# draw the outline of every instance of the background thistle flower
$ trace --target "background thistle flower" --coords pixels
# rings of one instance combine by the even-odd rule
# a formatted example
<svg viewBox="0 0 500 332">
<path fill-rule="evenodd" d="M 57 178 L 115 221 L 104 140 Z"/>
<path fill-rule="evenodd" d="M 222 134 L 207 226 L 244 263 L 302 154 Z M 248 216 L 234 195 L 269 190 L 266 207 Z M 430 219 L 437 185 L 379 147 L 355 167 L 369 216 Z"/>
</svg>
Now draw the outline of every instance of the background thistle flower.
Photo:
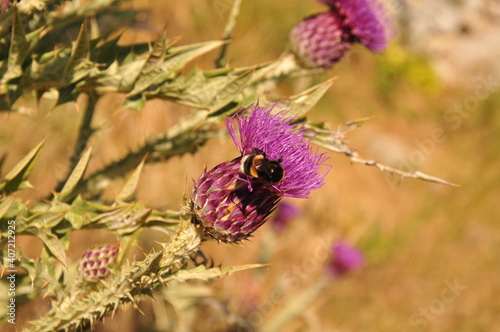
<svg viewBox="0 0 500 332">
<path fill-rule="evenodd" d="M 271 224 L 275 232 L 279 233 L 283 231 L 292 219 L 296 218 L 300 214 L 300 210 L 297 205 L 292 204 L 287 201 L 281 201 L 278 205 L 274 214 L 271 220 Z"/>
<path fill-rule="evenodd" d="M 372 51 L 377 52 L 383 51 L 387 46 L 387 42 L 391 34 L 389 27 L 389 19 L 383 6 L 375 0 L 321 0 L 330 7 L 329 11 L 308 17 L 293 28 L 290 34 L 290 42 L 292 51 L 304 66 L 310 68 L 329 68 L 343 57 L 353 43 L 361 43 Z"/>
<path fill-rule="evenodd" d="M 326 159 L 326 155 L 313 153 L 309 143 L 305 138 L 306 132 L 302 126 L 297 124 L 290 124 L 295 118 L 286 118 L 286 112 L 272 113 L 272 107 L 260 107 L 256 105 L 247 116 L 240 116 L 237 120 L 240 131 L 240 140 L 237 139 L 232 119 L 226 121 L 227 128 L 236 145 L 243 156 L 254 154 L 256 150 L 262 151 L 269 160 L 282 160 L 280 164 L 284 170 L 284 178 L 280 183 L 270 184 L 258 178 L 250 178 L 240 170 L 242 157 L 220 164 L 203 174 L 195 183 L 192 195 L 192 205 L 195 223 L 199 224 L 206 235 L 225 242 L 236 242 L 246 238 L 265 222 L 283 196 L 306 198 L 312 190 L 320 188 L 323 184 L 323 180 L 329 168 L 322 172 L 320 170 Z"/>
<path fill-rule="evenodd" d="M 83 254 L 79 262 L 79 270 L 85 280 L 92 282 L 105 278 L 110 272 L 110 267 L 114 261 L 118 253 L 119 249 L 119 244 L 117 241 L 116 243 L 107 245 L 101 245 L 97 247 L 87 251 Z"/>
<path fill-rule="evenodd" d="M 327 264 L 326 268 L 327 272 L 330 276 L 334 278 L 338 278 L 350 271 L 358 269 L 362 266 L 364 262 L 364 258 L 362 253 L 358 249 L 347 243 L 343 241 L 336 241 L 332 246 L 332 257 L 331 261 Z"/>
</svg>

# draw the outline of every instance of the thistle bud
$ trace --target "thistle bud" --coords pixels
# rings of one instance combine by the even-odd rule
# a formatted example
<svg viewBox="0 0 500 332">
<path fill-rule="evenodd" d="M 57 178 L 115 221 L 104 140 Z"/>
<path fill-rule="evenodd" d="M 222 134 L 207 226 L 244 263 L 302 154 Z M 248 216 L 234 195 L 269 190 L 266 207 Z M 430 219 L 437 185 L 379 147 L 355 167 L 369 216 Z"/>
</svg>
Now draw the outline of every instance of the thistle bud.
<svg viewBox="0 0 500 332">
<path fill-rule="evenodd" d="M 109 274 L 111 266 L 115 259 L 119 250 L 119 243 L 113 243 L 115 244 L 102 245 L 87 251 L 83 254 L 79 262 L 79 272 L 83 275 L 84 279 L 90 282 L 94 282 L 100 279 L 104 278 Z"/>
<path fill-rule="evenodd" d="M 303 66 L 309 68 L 329 68 L 339 61 L 354 43 L 361 43 L 373 52 L 381 52 L 386 48 L 391 32 L 389 28 L 389 20 L 384 8 L 377 0 L 322 0 L 322 2 L 329 6 L 329 11 L 308 17 L 294 27 L 290 34 L 290 43 L 292 51 Z"/>
<path fill-rule="evenodd" d="M 242 116 L 245 110 L 239 112 L 238 123 L 240 134 L 240 140 L 236 136 L 232 118 L 226 121 L 229 132 L 242 156 L 216 166 L 212 169 L 206 172 L 195 182 L 191 198 L 193 222 L 199 225 L 204 235 L 225 242 L 237 242 L 247 238 L 266 221 L 282 197 L 290 197 L 307 198 L 310 192 L 321 187 L 329 167 L 324 164 L 326 158 L 324 154 L 315 154 L 304 137 L 307 133 L 301 124 L 290 124 L 295 118 L 286 116 L 286 112 L 272 114 L 272 108 L 262 107 L 256 105 L 247 116 Z"/>
</svg>

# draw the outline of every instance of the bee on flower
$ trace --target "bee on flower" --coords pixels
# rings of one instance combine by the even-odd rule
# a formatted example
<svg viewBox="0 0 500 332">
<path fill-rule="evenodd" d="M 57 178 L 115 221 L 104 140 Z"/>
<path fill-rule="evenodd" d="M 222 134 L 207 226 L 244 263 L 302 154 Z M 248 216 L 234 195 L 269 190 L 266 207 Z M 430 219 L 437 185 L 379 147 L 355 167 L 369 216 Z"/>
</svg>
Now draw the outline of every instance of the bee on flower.
<svg viewBox="0 0 500 332">
<path fill-rule="evenodd" d="M 283 197 L 308 198 L 311 191 L 320 188 L 330 167 L 325 162 L 328 158 L 322 153 L 314 152 L 306 136 L 308 132 L 303 125 L 294 123 L 295 117 L 289 117 L 287 111 L 273 112 L 273 104 L 262 107 L 255 105 L 237 113 L 236 120 L 239 130 L 239 139 L 236 133 L 232 118 L 226 120 L 226 125 L 231 136 L 241 155 L 233 160 L 222 163 L 207 171 L 195 182 L 191 198 L 193 220 L 201 229 L 204 235 L 224 242 L 237 242 L 247 238 L 266 221 Z"/>
</svg>

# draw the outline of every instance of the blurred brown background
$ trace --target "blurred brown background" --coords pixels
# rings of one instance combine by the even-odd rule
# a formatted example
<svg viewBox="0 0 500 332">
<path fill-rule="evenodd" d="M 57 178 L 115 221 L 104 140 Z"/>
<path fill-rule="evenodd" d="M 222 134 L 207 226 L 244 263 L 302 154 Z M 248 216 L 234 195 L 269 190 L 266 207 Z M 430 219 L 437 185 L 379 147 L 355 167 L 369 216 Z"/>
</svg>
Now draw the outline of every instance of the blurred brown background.
<svg viewBox="0 0 500 332">
<path fill-rule="evenodd" d="M 271 93 L 274 97 L 292 95 L 311 85 L 337 75 L 338 80 L 309 115 L 311 120 L 328 122 L 333 129 L 350 120 L 373 116 L 365 125 L 349 134 L 349 140 L 362 156 L 408 170 L 418 169 L 461 185 L 456 188 L 413 180 L 400 181 L 369 167 L 350 163 L 346 157 L 329 153 L 333 167 L 323 188 L 314 192 L 310 200 L 289 200 L 302 208 L 301 215 L 279 236 L 272 238 L 270 225 L 264 225 L 251 240 L 239 246 L 211 243 L 204 245 L 206 255 L 222 266 L 256 263 L 265 255 L 269 266 L 262 270 L 239 273 L 212 283 L 214 302 L 228 310 L 227 316 L 209 305 L 197 311 L 198 331 L 229 331 L 230 319 L 250 317 L 255 321 L 266 321 L 315 283 L 323 272 L 323 261 L 315 259 L 332 239 L 343 238 L 359 247 L 367 257 L 364 268 L 332 284 L 287 326 L 284 331 L 500 331 L 499 235 L 500 92 L 500 40 L 500 11 L 494 1 L 445 1 L 436 9 L 431 1 L 389 2 L 390 14 L 399 21 L 399 33 L 384 55 L 375 55 L 358 46 L 333 69 L 312 79 L 289 80 Z M 37 110 L 28 100 L 23 103 L 23 114 L 14 113 L 0 114 L 0 155 L 7 154 L 1 169 L 2 176 L 33 147 L 49 134 L 48 139 L 30 179 L 35 189 L 19 193 L 27 201 L 46 196 L 65 173 L 81 117 L 83 101 L 53 108 L 47 98 Z M 287 2 L 243 1 L 240 16 L 227 54 L 231 67 L 252 65 L 278 58 L 286 46 L 288 30 L 305 16 L 324 10 L 318 2 L 293 0 Z M 100 99 L 93 125 L 102 129 L 90 140 L 94 150 L 88 172 L 118 158 L 153 134 L 162 132 L 191 111 L 187 108 L 163 101 L 150 101 L 142 112 L 122 109 L 122 95 L 108 95 Z M 146 23 L 141 31 L 127 30 L 121 43 L 154 40 L 166 23 L 169 37 L 181 37 L 179 45 L 221 38 L 232 0 L 192 1 L 132 1 L 134 8 L 145 8 Z M 185 185 L 189 188 L 202 171 L 237 155 L 237 150 L 228 138 L 213 139 L 196 154 L 174 158 L 165 163 L 146 166 L 137 193 L 140 202 L 158 209 L 178 209 Z M 139 324 L 168 327 L 165 314 L 147 298 L 141 305 L 144 315 L 131 308 L 119 312 L 115 318 L 108 318 L 98 331 L 146 331 Z M 100 232 L 76 232 L 71 245 L 69 256 L 76 260 L 92 243 L 114 241 L 113 236 Z M 286 276 L 297 275 L 300 281 L 281 296 L 273 298 Z M 25 237 L 22 241 L 23 250 L 33 258 L 38 254 L 41 245 Z M 153 239 L 162 240 L 162 234 L 149 229 L 141 236 L 141 244 L 147 249 Z M 31 319 L 47 308 L 20 308 L 20 319 Z M 193 65 L 211 69 L 218 52 L 213 52 Z M 120 190 L 123 179 L 109 186 L 108 197 Z"/>
</svg>

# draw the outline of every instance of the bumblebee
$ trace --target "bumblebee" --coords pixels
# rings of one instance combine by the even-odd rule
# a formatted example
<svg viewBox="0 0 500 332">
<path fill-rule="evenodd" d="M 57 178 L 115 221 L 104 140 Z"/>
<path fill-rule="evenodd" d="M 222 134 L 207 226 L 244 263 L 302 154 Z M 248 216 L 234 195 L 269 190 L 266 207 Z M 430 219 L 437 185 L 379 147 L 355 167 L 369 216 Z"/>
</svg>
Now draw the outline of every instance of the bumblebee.
<svg viewBox="0 0 500 332">
<path fill-rule="evenodd" d="M 245 174 L 249 176 L 263 180 L 267 185 L 275 184 L 280 182 L 284 179 L 285 172 L 281 165 L 282 159 L 276 160 L 269 160 L 266 156 L 264 152 L 260 150 L 254 149 L 255 154 L 251 155 L 244 155 L 241 159 L 240 171 Z"/>
</svg>

